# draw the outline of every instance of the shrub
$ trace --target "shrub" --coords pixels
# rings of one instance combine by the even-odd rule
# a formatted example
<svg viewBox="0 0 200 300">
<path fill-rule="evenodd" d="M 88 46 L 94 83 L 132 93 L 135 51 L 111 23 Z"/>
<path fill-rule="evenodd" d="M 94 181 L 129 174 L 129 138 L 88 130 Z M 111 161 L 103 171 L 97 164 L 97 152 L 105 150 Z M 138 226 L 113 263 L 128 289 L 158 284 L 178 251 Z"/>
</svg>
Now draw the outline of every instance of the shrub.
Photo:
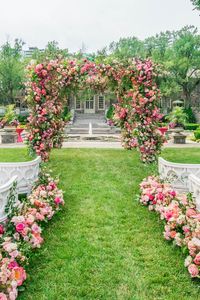
<svg viewBox="0 0 200 300">
<path fill-rule="evenodd" d="M 196 118 L 191 107 L 190 107 L 186 109 L 185 107 L 184 112 L 185 114 L 186 112 L 188 122 L 191 123 L 196 123 Z"/>
<path fill-rule="evenodd" d="M 108 110 L 106 114 L 106 118 L 109 119 L 113 119 L 114 111 L 114 107 L 115 106 L 111 105 Z"/>
<path fill-rule="evenodd" d="M 180 107 L 176 106 L 178 107 L 174 107 L 173 111 L 171 111 L 168 117 L 169 122 L 175 125 L 174 127 L 184 126 L 186 124 L 188 117 L 187 119 L 187 115 L 184 111 L 182 107 Z"/>
<path fill-rule="evenodd" d="M 194 135 L 196 140 L 200 140 L 200 127 L 194 131 Z"/>
<path fill-rule="evenodd" d="M 17 118 L 17 120 L 21 123 L 19 124 L 26 125 L 28 121 L 27 118 L 30 116 L 26 115 L 18 115 Z"/>
</svg>

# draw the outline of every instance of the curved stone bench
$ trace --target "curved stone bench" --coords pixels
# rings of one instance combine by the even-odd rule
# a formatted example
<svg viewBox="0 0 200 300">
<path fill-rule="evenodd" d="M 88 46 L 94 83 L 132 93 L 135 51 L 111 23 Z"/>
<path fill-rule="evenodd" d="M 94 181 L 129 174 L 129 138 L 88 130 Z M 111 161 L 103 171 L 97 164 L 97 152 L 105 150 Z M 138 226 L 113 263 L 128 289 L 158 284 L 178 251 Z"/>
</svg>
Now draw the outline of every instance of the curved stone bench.
<svg viewBox="0 0 200 300">
<path fill-rule="evenodd" d="M 193 195 L 195 199 L 196 203 L 197 210 L 200 211 L 200 178 L 199 178 L 196 176 L 192 174 L 190 175 L 189 176 L 189 190 Z"/>
<path fill-rule="evenodd" d="M 0 162 L 0 185 L 4 184 L 8 181 L 14 176 L 17 176 L 17 190 L 18 194 L 25 194 L 30 193 L 32 187 L 34 182 L 38 179 L 39 167 L 41 160 L 42 159 L 38 156 L 37 158 L 31 161 L 26 162 L 22 162 L 4 163 Z"/>
<path fill-rule="evenodd" d="M 5 208 L 8 202 L 11 189 L 13 186 L 14 182 L 17 182 L 17 176 L 13 176 L 8 182 L 0 186 L 0 222 L 4 222 L 6 220 L 7 216 L 5 210 Z M 17 201 L 17 191 L 15 191 L 15 193 L 13 195 Z"/>
<path fill-rule="evenodd" d="M 200 179 L 200 164 L 187 164 L 175 163 L 167 161 L 159 156 L 158 164 L 159 174 L 160 178 L 166 181 L 170 182 L 174 189 L 182 191 L 188 191 L 189 189 L 189 175 L 194 175 L 198 178 L 199 177 Z"/>
</svg>

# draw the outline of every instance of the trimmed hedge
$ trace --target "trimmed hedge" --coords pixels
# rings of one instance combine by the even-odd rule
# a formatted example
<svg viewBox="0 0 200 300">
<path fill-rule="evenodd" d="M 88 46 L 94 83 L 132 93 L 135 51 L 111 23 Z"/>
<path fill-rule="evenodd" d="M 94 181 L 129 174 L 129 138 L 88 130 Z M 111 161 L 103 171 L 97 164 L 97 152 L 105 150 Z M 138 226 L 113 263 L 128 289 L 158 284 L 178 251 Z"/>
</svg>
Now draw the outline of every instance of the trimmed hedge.
<svg viewBox="0 0 200 300">
<path fill-rule="evenodd" d="M 200 124 L 192 123 L 187 123 L 187 125 L 186 123 L 184 127 L 185 129 L 186 130 L 195 130 L 200 127 Z"/>
</svg>

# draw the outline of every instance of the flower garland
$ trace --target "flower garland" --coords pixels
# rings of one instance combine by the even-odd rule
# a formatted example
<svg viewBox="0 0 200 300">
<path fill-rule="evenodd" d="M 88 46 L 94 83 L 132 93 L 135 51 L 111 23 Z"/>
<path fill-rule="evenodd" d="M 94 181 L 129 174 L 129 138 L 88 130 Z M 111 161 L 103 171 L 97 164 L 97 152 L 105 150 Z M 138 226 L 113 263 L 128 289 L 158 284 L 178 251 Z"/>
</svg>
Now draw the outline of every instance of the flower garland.
<svg viewBox="0 0 200 300">
<path fill-rule="evenodd" d="M 15 202 L 14 192 L 12 190 L 7 207 L 8 219 L 5 223 L 0 224 L 0 300 L 14 300 L 18 297 L 18 292 L 23 284 L 27 277 L 25 267 L 27 266 L 31 250 L 35 248 L 39 248 L 43 242 L 42 233 L 42 222 L 48 222 L 64 203 L 62 191 L 57 187 L 58 181 L 53 179 L 51 176 L 43 171 L 40 175 L 39 180 L 28 197 L 22 201 Z"/>
<path fill-rule="evenodd" d="M 118 98 L 118 103 L 115 108 L 115 119 L 122 129 L 124 137 L 123 144 L 125 148 L 130 148 L 137 147 L 141 154 L 142 161 L 146 163 L 150 163 L 155 161 L 159 153 L 164 140 L 158 128 L 158 122 L 161 117 L 158 107 L 159 91 L 155 82 L 157 75 L 154 70 L 154 66 L 150 60 L 144 61 L 136 60 L 130 61 L 128 66 L 115 60 L 112 64 L 98 64 L 85 60 L 80 61 L 56 60 L 54 61 L 46 61 L 41 64 L 32 64 L 28 66 L 27 83 L 27 101 L 31 111 L 29 122 L 29 132 L 28 141 L 30 149 L 38 155 L 45 161 L 49 160 L 49 154 L 52 148 L 61 146 L 63 139 L 64 123 L 61 117 L 64 103 L 63 94 L 64 89 L 68 91 L 91 89 L 95 91 L 104 91 L 107 89 L 114 91 Z"/>
<path fill-rule="evenodd" d="M 174 244 L 182 248 L 184 253 L 187 253 L 187 257 L 185 260 L 185 267 L 187 267 L 191 277 L 195 277 L 200 278 L 200 212 L 197 211 L 196 206 L 192 197 L 191 194 L 180 194 L 173 190 L 170 185 L 163 182 L 158 177 L 150 176 L 144 179 L 140 185 L 141 196 L 140 197 L 140 203 L 146 206 L 148 206 L 149 210 L 158 212 L 161 218 L 165 223 L 165 227 L 164 236 L 166 240 L 174 241 Z"/>
</svg>

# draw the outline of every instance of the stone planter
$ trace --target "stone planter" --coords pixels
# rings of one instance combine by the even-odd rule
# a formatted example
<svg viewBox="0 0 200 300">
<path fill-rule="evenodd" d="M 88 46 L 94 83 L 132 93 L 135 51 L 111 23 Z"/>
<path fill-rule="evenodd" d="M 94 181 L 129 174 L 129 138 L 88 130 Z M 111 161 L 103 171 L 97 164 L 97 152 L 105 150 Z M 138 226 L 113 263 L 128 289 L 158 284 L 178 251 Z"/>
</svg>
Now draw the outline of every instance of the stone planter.
<svg viewBox="0 0 200 300">
<path fill-rule="evenodd" d="M 16 143 L 17 141 L 17 137 L 16 128 L 14 127 L 6 127 L 2 129 L 0 129 L 0 143 L 5 144 Z"/>
<path fill-rule="evenodd" d="M 185 135 L 182 133 L 183 129 L 184 128 L 178 127 L 176 128 L 175 128 L 171 130 L 173 133 L 173 143 L 176 144 L 185 144 L 186 142 L 186 135 Z"/>
</svg>

